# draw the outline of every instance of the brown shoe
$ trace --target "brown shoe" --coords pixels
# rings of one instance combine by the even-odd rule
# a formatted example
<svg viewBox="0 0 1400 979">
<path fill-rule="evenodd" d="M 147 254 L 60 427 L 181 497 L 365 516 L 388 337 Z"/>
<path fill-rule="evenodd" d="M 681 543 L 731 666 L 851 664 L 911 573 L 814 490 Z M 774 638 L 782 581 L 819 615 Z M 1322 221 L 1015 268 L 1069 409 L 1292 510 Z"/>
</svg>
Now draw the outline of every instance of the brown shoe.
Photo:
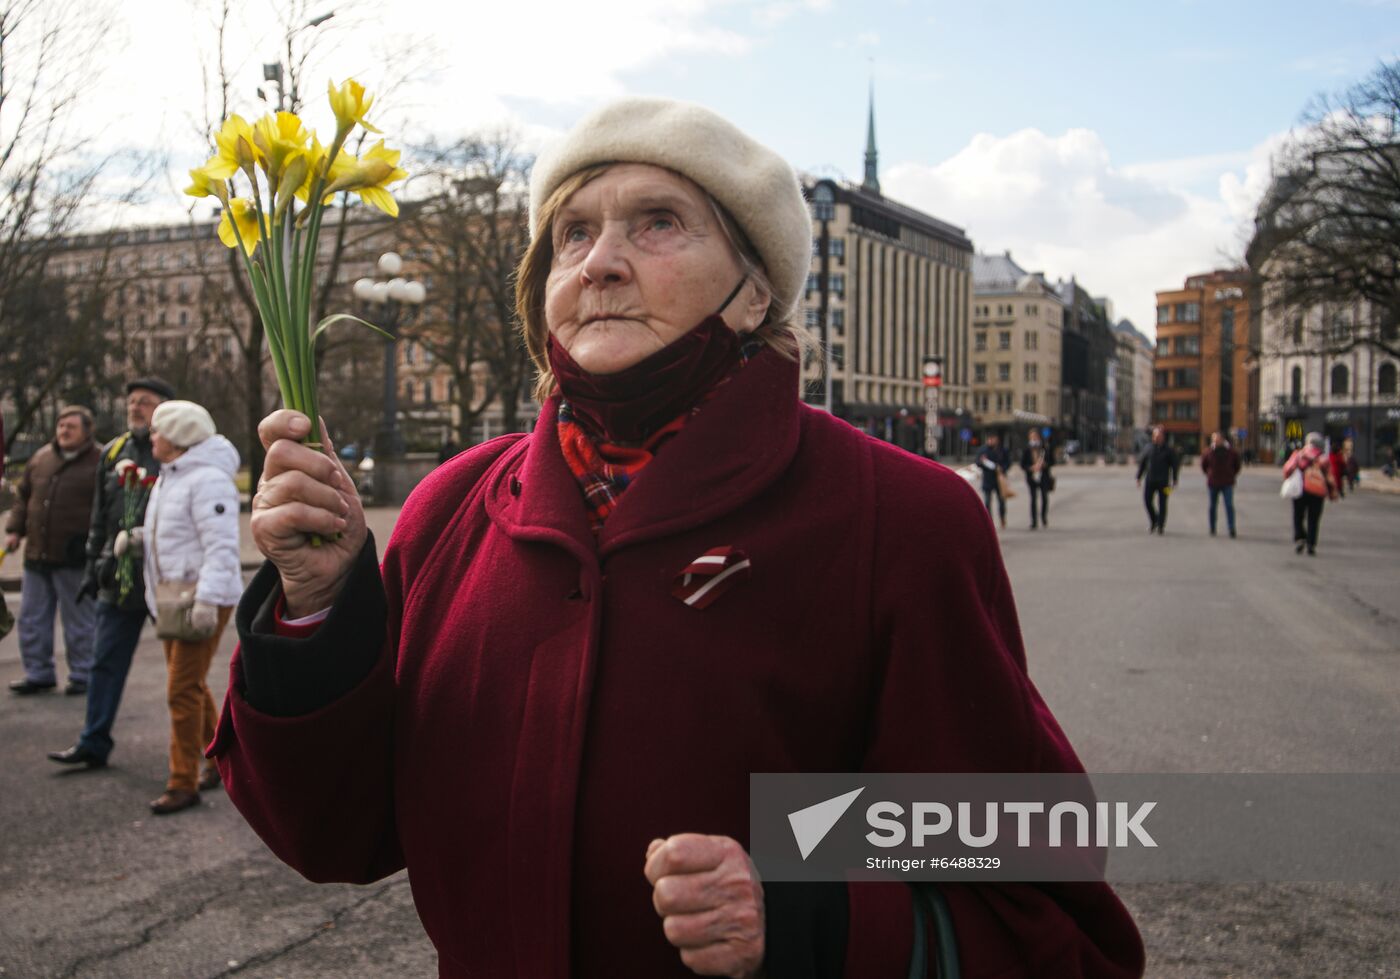
<svg viewBox="0 0 1400 979">
<path fill-rule="evenodd" d="M 202 797 L 196 792 L 192 792 L 176 789 L 167 789 L 160 797 L 150 803 L 150 808 L 154 815 L 166 815 L 200 805 Z"/>
<path fill-rule="evenodd" d="M 197 783 L 197 787 L 200 792 L 211 791 L 221 787 L 221 776 L 217 767 L 210 766 L 203 771 Z"/>
</svg>

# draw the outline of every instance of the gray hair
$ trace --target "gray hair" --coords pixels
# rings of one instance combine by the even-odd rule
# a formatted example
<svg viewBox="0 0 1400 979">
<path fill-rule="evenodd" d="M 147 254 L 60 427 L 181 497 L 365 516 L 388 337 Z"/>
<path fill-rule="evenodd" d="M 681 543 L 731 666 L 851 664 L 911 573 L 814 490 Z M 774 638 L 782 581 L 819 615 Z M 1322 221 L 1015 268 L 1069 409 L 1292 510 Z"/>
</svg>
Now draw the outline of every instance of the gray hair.
<svg viewBox="0 0 1400 979">
<path fill-rule="evenodd" d="M 1306 435 L 1306 443 L 1310 446 L 1320 449 L 1324 447 L 1325 442 L 1324 437 L 1321 433 L 1315 432 L 1311 432 Z"/>
</svg>

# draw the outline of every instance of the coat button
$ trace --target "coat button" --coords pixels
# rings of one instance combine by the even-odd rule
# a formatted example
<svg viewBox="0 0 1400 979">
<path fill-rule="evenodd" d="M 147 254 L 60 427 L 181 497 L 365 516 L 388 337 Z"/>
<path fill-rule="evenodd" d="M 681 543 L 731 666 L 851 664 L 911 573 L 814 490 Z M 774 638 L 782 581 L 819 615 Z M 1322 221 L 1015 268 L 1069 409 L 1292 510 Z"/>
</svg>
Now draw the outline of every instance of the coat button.
<svg viewBox="0 0 1400 979">
<path fill-rule="evenodd" d="M 512 475 L 509 482 L 509 491 L 511 495 L 517 497 L 521 495 L 522 485 L 520 481 L 516 476 Z"/>
</svg>

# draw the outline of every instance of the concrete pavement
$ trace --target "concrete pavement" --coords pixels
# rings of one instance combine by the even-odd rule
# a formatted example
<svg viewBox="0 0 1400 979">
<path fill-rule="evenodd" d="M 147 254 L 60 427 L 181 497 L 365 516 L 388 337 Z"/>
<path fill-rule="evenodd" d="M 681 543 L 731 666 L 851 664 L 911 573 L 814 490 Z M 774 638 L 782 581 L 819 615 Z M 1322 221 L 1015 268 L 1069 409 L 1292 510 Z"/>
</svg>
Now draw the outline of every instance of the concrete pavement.
<svg viewBox="0 0 1400 979">
<path fill-rule="evenodd" d="M 1292 553 L 1287 504 L 1277 498 L 1277 471 L 1260 467 L 1244 473 L 1238 493 L 1240 538 L 1206 536 L 1203 480 L 1189 469 L 1171 500 L 1166 536 L 1151 537 L 1130 467 L 1063 467 L 1047 530 L 1029 531 L 1026 494 L 1010 502 L 1011 525 L 1000 534 L 1034 678 L 1091 771 L 1399 771 L 1400 761 L 1400 497 L 1362 493 L 1325 509 L 1317 558 Z M 271 856 L 217 791 L 196 811 L 157 820 L 144 807 L 164 785 L 166 720 L 162 653 L 149 635 L 140 647 L 119 725 L 111 769 L 65 775 L 42 754 L 71 743 L 81 724 L 82 703 L 62 696 L 0 697 L 0 976 L 8 977 L 326 977 L 433 976 L 436 966 L 401 874 L 369 887 L 307 884 Z M 1400 889 L 1395 885 L 1171 885 L 1121 887 L 1147 939 L 1152 977 L 1400 976 Z M 18 676 L 18 650 L 13 635 L 0 642 L 0 679 Z M 223 693 L 232 641 L 226 636 L 210 676 L 217 697 Z M 390 513 L 371 511 L 377 538 L 386 539 Z"/>
</svg>

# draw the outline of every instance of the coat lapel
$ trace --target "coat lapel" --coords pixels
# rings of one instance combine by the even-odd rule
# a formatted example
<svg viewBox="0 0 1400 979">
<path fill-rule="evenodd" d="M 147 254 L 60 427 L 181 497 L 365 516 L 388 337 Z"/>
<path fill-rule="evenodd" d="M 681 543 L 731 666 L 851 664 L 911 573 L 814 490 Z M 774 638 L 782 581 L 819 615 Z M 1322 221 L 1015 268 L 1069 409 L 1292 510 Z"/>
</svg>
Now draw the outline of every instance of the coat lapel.
<svg viewBox="0 0 1400 979">
<path fill-rule="evenodd" d="M 797 449 L 801 423 L 797 364 L 767 349 L 754 356 L 643 470 L 620 498 L 595 545 L 579 487 L 567 466 L 558 443 L 556 395 L 545 402 L 522 458 L 511 459 L 499 470 L 487 496 L 490 516 L 513 538 L 554 542 L 581 557 L 592 554 L 604 558 L 620 549 L 699 526 L 733 510 L 760 493 L 786 470 Z"/>
<path fill-rule="evenodd" d="M 798 364 L 766 349 L 752 358 L 647 466 L 622 496 L 600 534 L 599 549 L 603 558 L 623 548 L 700 526 L 736 509 L 774 482 L 788 467 L 796 451 L 800 426 L 798 391 Z"/>
</svg>

